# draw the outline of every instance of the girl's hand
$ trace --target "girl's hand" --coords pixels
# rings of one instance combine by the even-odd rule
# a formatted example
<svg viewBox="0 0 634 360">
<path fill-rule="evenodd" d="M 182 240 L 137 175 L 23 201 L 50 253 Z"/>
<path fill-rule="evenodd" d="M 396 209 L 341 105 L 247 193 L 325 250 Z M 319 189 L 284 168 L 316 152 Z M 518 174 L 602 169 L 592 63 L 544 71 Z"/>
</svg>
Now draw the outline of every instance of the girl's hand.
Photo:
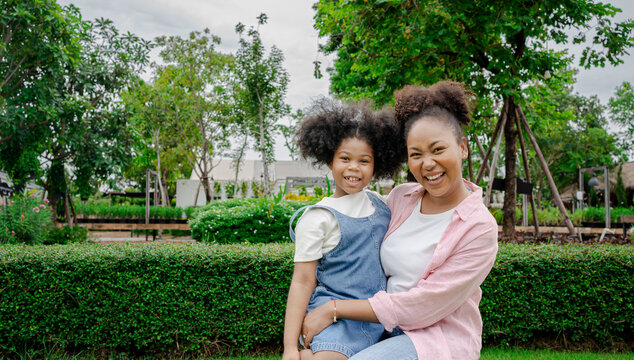
<svg viewBox="0 0 634 360">
<path fill-rule="evenodd" d="M 334 316 L 334 305 L 332 301 L 328 301 L 328 302 L 308 312 L 305 317 L 303 322 L 301 334 L 303 342 L 306 348 L 309 348 L 312 341 L 313 337 L 332 324 Z"/>
</svg>

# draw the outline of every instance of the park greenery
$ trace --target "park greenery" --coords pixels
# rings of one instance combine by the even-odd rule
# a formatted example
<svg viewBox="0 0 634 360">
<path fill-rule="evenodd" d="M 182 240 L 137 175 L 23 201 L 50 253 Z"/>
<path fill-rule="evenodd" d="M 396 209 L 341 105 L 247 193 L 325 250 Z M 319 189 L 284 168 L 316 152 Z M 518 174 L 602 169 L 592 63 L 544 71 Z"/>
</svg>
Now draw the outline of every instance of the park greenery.
<svg viewBox="0 0 634 360">
<path fill-rule="evenodd" d="M 83 20 L 76 6 L 60 7 L 55 0 L 2 0 L 0 6 L 0 169 L 9 175 L 15 193 L 0 211 L 0 356 L 20 354 L 22 350 L 52 346 L 71 351 L 102 351 L 135 355 L 227 354 L 244 351 L 279 350 L 285 301 L 293 266 L 288 222 L 296 210 L 331 194 L 331 189 L 298 190 L 296 194 L 273 189 L 270 175 L 276 136 L 281 134 L 293 160 L 299 157 L 293 135 L 307 109 L 293 109 L 284 101 L 290 79 L 283 65 L 285 55 L 275 46 L 265 48 L 259 30 L 269 22 L 266 13 L 235 26 L 238 48 L 233 54 L 218 51 L 223 41 L 209 29 L 194 29 L 186 36 L 163 35 L 150 40 L 119 31 L 109 19 Z M 605 211 L 594 189 L 588 186 L 590 206 L 567 215 L 557 203 L 558 192 L 577 183 L 579 168 L 618 164 L 634 156 L 634 88 L 627 81 L 618 86 L 607 104 L 574 92 L 576 68 L 620 64 L 634 43 L 633 21 L 613 22 L 619 9 L 595 0 L 479 1 L 465 0 L 319 1 L 315 3 L 315 26 L 325 40 L 322 51 L 335 57 L 329 69 L 332 95 L 345 100 L 370 99 L 378 107 L 391 104 L 393 91 L 407 84 L 429 84 L 446 79 L 462 81 L 475 93 L 466 177 L 486 187 L 497 131 L 505 144 L 497 174 L 506 174 L 504 210 L 490 209 L 510 241 L 515 235 L 514 226 L 521 223 L 520 207 L 516 206 L 515 178 L 533 179 L 535 215 L 542 226 L 604 221 Z M 502 245 L 494 268 L 483 287 L 484 346 L 539 345 L 567 348 L 592 344 L 592 349 L 631 349 L 632 318 L 632 246 Z M 87 232 L 75 220 L 124 218 L 134 221 L 145 219 L 145 201 L 103 198 L 100 188 L 141 192 L 151 170 L 160 195 L 149 209 L 152 220 L 187 219 L 195 245 L 100 246 L 86 242 Z M 177 179 L 187 178 L 196 173 L 207 203 L 183 209 L 172 204 Z M 264 163 L 262 183 L 239 182 L 238 173 L 247 149 L 255 150 Z M 235 180 L 224 185 L 227 201 L 212 201 L 222 187 L 209 176 L 220 156 L 234 159 Z M 634 199 L 624 190 L 619 166 L 611 221 L 634 214 Z M 564 48 L 569 44 L 587 45 L 577 63 Z M 44 191 L 25 193 L 26 184 L 38 185 Z M 150 62 L 150 50 L 157 49 L 159 62 Z M 320 61 L 316 61 L 315 76 L 321 75 Z"/>
<path fill-rule="evenodd" d="M 284 100 L 290 76 L 283 67 L 284 55 L 275 45 L 265 49 L 259 31 L 269 21 L 265 13 L 257 17 L 255 27 L 239 23 L 235 27 L 239 45 L 235 53 L 221 53 L 217 48 L 223 41 L 209 29 L 193 30 L 187 37 L 163 35 L 148 41 L 130 33 L 121 34 L 109 19 L 84 20 L 75 6 L 60 7 L 54 0 L 2 2 L 0 62 L 0 131 L 0 168 L 8 174 L 18 193 L 28 181 L 44 188 L 55 216 L 71 223 L 76 214 L 73 198 L 87 199 L 100 188 L 142 190 L 149 169 L 155 172 L 161 200 L 157 205 L 169 206 L 177 180 L 196 172 L 207 203 L 215 194 L 210 174 L 218 157 L 233 157 L 236 178 L 248 147 L 259 153 L 265 167 L 259 195 L 272 195 L 270 172 L 276 135 L 280 134 L 294 159 L 298 154 L 292 136 L 305 111 L 291 108 Z M 632 45 L 632 21 L 614 22 L 611 18 L 621 10 L 597 1 L 475 2 L 471 1 L 421 1 L 361 2 L 324 1 L 315 3 L 315 26 L 326 41 L 321 50 L 337 56 L 329 69 L 332 94 L 343 99 L 372 99 L 377 107 L 390 103 L 393 91 L 407 84 L 429 84 L 446 78 L 465 82 L 477 95 L 470 141 L 471 157 L 465 175 L 484 184 L 497 128 L 502 128 L 506 150 L 502 155 L 506 177 L 504 235 L 512 235 L 515 213 L 515 178 L 534 179 L 536 205 L 551 203 L 558 208 L 558 190 L 576 182 L 578 168 L 620 163 L 632 154 L 634 91 L 627 81 L 619 86 L 606 106 L 595 97 L 584 97 L 574 92 L 575 66 L 588 67 L 619 63 Z M 530 136 L 518 126 L 522 113 L 536 137 L 532 147 L 525 148 L 527 159 L 545 158 L 543 163 L 519 161 L 518 138 L 531 145 Z M 570 43 L 587 45 L 577 64 L 563 47 Z M 160 61 L 150 63 L 149 51 L 157 48 Z M 632 199 L 619 199 L 620 206 L 628 206 Z M 234 185 L 231 196 L 237 197 L 241 189 Z M 139 77 L 145 71 L 150 80 Z"/>
</svg>

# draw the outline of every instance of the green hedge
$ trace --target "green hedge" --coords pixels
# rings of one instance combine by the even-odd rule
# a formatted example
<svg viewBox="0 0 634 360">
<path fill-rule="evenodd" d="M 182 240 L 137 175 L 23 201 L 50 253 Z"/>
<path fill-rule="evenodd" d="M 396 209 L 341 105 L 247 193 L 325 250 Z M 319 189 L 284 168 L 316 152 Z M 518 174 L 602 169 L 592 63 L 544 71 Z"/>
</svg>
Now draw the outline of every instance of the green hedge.
<svg viewBox="0 0 634 360">
<path fill-rule="evenodd" d="M 292 272 L 292 244 L 242 245 L 105 245 L 70 245 L 40 246 L 0 245 L 0 353 L 32 346 L 46 342 L 74 350 L 97 349 L 142 354 L 162 353 L 176 349 L 209 352 L 234 350 L 239 351 L 279 347 L 282 341 L 285 300 Z M 592 341 L 606 348 L 627 342 L 631 346 L 634 321 L 634 273 L 633 268 L 634 246 L 539 246 L 501 245 L 496 265 L 483 285 L 484 296 L 481 304 L 485 345 L 521 343 L 536 338 L 566 338 L 569 345 Z"/>
<path fill-rule="evenodd" d="M 189 224 L 193 238 L 199 241 L 223 244 L 232 243 L 236 241 L 255 244 L 256 243 L 289 242 L 289 219 L 297 209 L 314 202 L 296 201 L 282 201 L 277 203 L 273 200 L 264 198 L 257 199 L 238 199 L 213 202 L 190 213 Z"/>
<path fill-rule="evenodd" d="M 145 218 L 146 206 L 138 205 L 107 205 L 103 204 L 93 205 L 80 203 L 74 204 L 77 216 L 86 218 L 90 216 L 94 216 L 100 218 L 118 218 L 141 219 Z M 150 218 L 155 219 L 182 219 L 185 213 L 182 208 L 178 207 L 162 206 L 150 206 Z"/>
</svg>

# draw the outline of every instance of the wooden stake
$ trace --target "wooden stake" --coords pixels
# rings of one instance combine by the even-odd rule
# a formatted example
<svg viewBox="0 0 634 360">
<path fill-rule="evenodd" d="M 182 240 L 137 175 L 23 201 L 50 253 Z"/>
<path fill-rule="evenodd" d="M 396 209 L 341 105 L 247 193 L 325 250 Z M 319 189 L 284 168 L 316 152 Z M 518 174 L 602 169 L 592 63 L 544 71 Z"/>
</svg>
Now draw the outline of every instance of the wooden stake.
<svg viewBox="0 0 634 360">
<path fill-rule="evenodd" d="M 525 143 L 523 137 L 519 116 L 516 116 L 516 124 L 518 131 L 522 157 L 524 166 L 526 180 L 529 184 L 531 182 L 529 165 L 528 164 L 528 158 Z M 540 234 L 538 218 L 537 217 L 536 207 L 533 195 L 528 193 L 528 198 L 531 203 L 532 212 L 534 221 L 535 233 L 536 236 Z"/>
<path fill-rule="evenodd" d="M 517 105 L 517 110 L 520 115 L 522 122 L 527 133 L 535 150 L 541 166 L 545 173 L 549 185 L 554 196 L 557 207 L 564 218 L 564 222 L 568 229 L 571 236 L 577 236 L 573 225 L 564 206 L 547 164 L 545 160 L 538 144 L 532 132 L 520 105 Z"/>
<path fill-rule="evenodd" d="M 503 128 L 502 123 L 504 115 L 505 116 L 507 108 L 507 103 L 505 102 L 502 109 L 501 113 L 493 133 L 492 139 L 496 139 L 501 128 Z M 481 166 L 476 177 L 475 185 L 479 183 L 483 176 L 485 167 Z M 493 146 L 490 145 L 488 148 L 486 153 L 482 161 L 483 164 L 487 163 L 489 157 Z"/>
<path fill-rule="evenodd" d="M 488 207 L 490 203 L 490 199 L 495 173 L 497 162 L 499 155 L 500 146 L 502 142 L 502 137 L 504 133 L 500 131 L 496 140 L 495 145 L 495 150 L 494 155 L 491 166 L 489 170 L 489 176 L 484 200 L 484 204 Z M 500 128 L 504 128 L 507 119 L 507 115 L 508 107 L 505 105 L 503 108 L 503 112 L 501 116 Z M 490 149 L 493 146 L 489 146 Z"/>
<path fill-rule="evenodd" d="M 468 138 L 466 138 L 467 143 L 468 155 L 467 159 L 468 163 L 469 181 L 472 182 L 473 182 L 474 178 L 473 177 L 473 168 L 471 158 L 471 150 Z"/>
<path fill-rule="evenodd" d="M 478 148 L 478 151 L 480 155 L 484 160 L 485 157 L 485 153 L 483 148 L 477 137 L 477 136 L 474 135 L 474 140 Z M 484 166 L 486 171 L 490 171 L 489 167 L 487 161 L 483 162 L 482 166 Z"/>
</svg>

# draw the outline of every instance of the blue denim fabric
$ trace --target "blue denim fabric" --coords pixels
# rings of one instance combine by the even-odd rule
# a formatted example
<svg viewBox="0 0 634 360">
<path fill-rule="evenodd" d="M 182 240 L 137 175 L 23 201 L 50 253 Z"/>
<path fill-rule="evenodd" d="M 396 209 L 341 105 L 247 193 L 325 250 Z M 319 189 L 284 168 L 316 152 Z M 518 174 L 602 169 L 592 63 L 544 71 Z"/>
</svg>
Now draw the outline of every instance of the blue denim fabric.
<svg viewBox="0 0 634 360">
<path fill-rule="evenodd" d="M 339 243 L 319 260 L 316 273 L 317 285 L 311 297 L 307 312 L 331 300 L 358 299 L 366 299 L 386 288 L 386 278 L 381 265 L 379 253 L 380 246 L 387 231 L 390 219 L 390 211 L 386 204 L 375 196 L 367 193 L 375 208 L 373 215 L 362 218 L 355 218 L 347 216 L 330 207 L 317 205 L 311 207 L 320 207 L 331 211 L 337 219 L 341 235 Z M 350 357 L 361 350 L 378 342 L 384 331 L 383 325 L 342 319 L 333 324 L 314 337 L 310 345 L 313 353 L 320 351 L 336 351 Z M 291 225 L 296 215 L 305 208 L 297 210 L 291 219 Z M 291 238 L 295 241 L 295 235 L 291 226 Z"/>
<path fill-rule="evenodd" d="M 387 359 L 394 360 L 417 360 L 418 358 L 414 345 L 407 335 L 404 334 L 400 329 L 396 328 L 392 333 L 386 333 L 381 341 L 359 352 L 350 358 L 349 360 L 383 360 Z"/>
</svg>

